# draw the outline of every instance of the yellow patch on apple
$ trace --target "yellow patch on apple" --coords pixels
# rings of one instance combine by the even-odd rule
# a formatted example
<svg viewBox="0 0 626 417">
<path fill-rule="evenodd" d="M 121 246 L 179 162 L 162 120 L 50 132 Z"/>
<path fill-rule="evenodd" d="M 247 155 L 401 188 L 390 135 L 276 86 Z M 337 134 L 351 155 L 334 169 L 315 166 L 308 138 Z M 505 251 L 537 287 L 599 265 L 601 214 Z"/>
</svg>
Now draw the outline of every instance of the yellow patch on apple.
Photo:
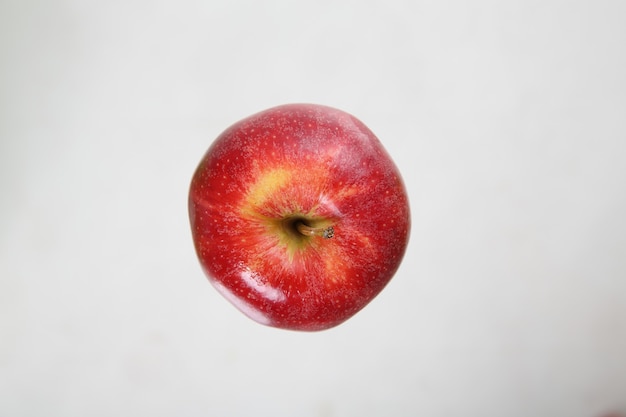
<svg viewBox="0 0 626 417">
<path fill-rule="evenodd" d="M 283 168 L 276 168 L 264 173 L 259 176 L 259 178 L 249 189 L 246 200 L 248 207 L 257 207 L 262 206 L 267 199 L 272 197 L 277 190 L 287 185 L 292 180 L 292 172 Z"/>
</svg>

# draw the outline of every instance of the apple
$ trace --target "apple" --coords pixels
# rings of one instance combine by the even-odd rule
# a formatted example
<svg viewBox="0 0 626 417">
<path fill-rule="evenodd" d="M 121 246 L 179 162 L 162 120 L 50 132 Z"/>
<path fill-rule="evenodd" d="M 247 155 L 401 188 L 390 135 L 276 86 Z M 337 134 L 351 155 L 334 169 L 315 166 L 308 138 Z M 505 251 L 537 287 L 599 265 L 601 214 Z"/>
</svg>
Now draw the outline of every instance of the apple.
<svg viewBox="0 0 626 417">
<path fill-rule="evenodd" d="M 388 284 L 400 265 L 408 243 L 410 228 L 410 213 L 407 195 L 400 173 L 376 136 L 360 121 L 345 112 L 325 106 L 309 104 L 289 104 L 266 110 L 239 121 L 226 130 L 212 143 L 193 175 L 189 193 L 189 213 L 193 240 L 198 258 L 209 280 L 220 293 L 251 319 L 266 325 L 286 329 L 312 331 L 327 329 L 342 323 L 363 308 Z"/>
</svg>

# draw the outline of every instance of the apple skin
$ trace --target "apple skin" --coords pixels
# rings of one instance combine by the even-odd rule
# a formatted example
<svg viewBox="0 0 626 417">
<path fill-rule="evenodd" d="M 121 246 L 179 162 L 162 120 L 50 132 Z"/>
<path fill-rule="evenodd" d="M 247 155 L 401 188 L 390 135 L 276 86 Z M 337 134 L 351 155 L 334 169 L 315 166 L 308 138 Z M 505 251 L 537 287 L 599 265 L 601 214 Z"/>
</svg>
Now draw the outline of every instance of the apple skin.
<svg viewBox="0 0 626 417">
<path fill-rule="evenodd" d="M 221 294 L 250 318 L 265 325 L 286 329 L 312 331 L 327 329 L 342 323 L 360 310 L 379 294 L 397 271 L 407 247 L 410 231 L 410 214 L 408 198 L 400 173 L 376 136 L 361 122 L 345 112 L 329 107 L 310 104 L 288 104 L 263 111 L 240 121 L 226 130 L 213 142 L 193 175 L 189 195 L 189 213 L 193 240 L 199 260 L 210 281 Z M 332 227 L 335 235 L 331 238 L 301 234 L 296 226 L 299 222 L 320 231 Z"/>
</svg>

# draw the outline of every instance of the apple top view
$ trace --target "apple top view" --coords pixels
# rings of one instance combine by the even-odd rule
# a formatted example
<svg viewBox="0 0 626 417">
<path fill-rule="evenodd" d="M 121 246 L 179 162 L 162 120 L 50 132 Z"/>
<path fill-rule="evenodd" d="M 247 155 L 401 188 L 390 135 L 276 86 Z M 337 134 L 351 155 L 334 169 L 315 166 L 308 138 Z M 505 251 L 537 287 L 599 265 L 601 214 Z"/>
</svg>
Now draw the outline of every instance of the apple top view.
<svg viewBox="0 0 626 417">
<path fill-rule="evenodd" d="M 400 173 L 376 136 L 361 122 L 347 113 L 330 107 L 308 104 L 289 104 L 263 111 L 238 122 L 226 130 L 215 140 L 202 159 L 192 178 L 189 195 L 189 211 L 192 234 L 198 258 L 209 279 L 218 291 L 247 316 L 262 324 L 285 329 L 312 331 L 331 328 L 350 318 L 377 296 L 394 275 L 404 256 L 410 233 L 410 215 L 408 199 Z"/>
</svg>

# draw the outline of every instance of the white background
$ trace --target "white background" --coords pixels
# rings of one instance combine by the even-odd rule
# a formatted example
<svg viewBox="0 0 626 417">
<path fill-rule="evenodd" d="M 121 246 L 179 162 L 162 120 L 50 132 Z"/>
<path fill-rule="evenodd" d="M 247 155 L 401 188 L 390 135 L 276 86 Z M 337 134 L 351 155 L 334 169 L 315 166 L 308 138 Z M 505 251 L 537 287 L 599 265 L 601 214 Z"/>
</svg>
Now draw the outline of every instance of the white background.
<svg viewBox="0 0 626 417">
<path fill-rule="evenodd" d="M 590 417 L 626 408 L 626 5 L 620 1 L 237 1 L 191 0 L 169 1 L 3 0 L 0 5 L 0 416 L 373 416 Z M 187 189 L 193 170 L 212 140 L 232 123 L 255 112 L 287 102 L 312 102 L 341 108 L 360 118 L 378 135 L 402 171 L 412 203 L 413 228 L 407 255 L 396 277 L 370 305 L 344 325 L 322 333 L 298 333 L 267 328 L 250 321 L 223 299 L 204 278 L 193 250 L 187 218 Z"/>
</svg>

